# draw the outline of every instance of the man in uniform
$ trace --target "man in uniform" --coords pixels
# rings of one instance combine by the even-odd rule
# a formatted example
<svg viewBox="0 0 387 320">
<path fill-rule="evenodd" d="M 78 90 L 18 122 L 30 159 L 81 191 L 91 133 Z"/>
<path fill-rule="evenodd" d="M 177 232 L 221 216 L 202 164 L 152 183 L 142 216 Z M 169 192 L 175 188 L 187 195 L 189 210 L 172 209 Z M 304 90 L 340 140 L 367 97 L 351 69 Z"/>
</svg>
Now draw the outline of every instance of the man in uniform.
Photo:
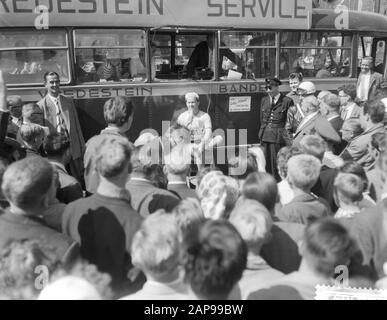
<svg viewBox="0 0 387 320">
<path fill-rule="evenodd" d="M 266 171 L 270 173 L 280 182 L 280 178 L 277 169 L 276 159 L 278 151 L 284 146 L 292 143 L 285 129 L 285 125 L 287 118 L 288 109 L 294 104 L 292 99 L 284 95 L 279 92 L 279 86 L 281 85 L 281 81 L 275 77 L 271 79 L 266 79 L 266 89 L 269 95 L 262 99 L 261 105 L 259 137 L 261 145 L 262 145 L 265 151 L 266 163 Z"/>
</svg>

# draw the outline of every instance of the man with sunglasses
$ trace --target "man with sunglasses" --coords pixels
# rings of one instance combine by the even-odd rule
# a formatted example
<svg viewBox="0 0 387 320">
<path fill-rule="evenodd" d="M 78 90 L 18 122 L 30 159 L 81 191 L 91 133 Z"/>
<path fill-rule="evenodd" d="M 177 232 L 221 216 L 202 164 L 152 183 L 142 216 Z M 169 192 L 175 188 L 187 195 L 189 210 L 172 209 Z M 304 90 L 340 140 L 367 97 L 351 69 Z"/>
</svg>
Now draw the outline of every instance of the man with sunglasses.
<svg viewBox="0 0 387 320">
<path fill-rule="evenodd" d="M 60 76 L 55 72 L 47 72 L 44 76 L 44 84 L 47 90 L 46 96 L 37 103 L 44 113 L 44 125 L 50 128 L 50 134 L 57 133 L 62 134 L 68 138 L 70 142 L 70 148 L 72 157 L 69 164 L 69 168 L 71 173 L 79 182 L 83 183 L 83 156 L 85 149 L 85 144 L 77 113 L 73 101 L 71 99 L 60 94 Z"/>
<path fill-rule="evenodd" d="M 294 104 L 292 99 L 280 93 L 279 88 L 281 81 L 275 77 L 270 79 L 266 79 L 266 89 L 268 96 L 264 97 L 261 102 L 260 123 L 259 137 L 261 145 L 262 145 L 265 151 L 266 163 L 266 171 L 270 173 L 280 182 L 280 178 L 277 169 L 276 159 L 278 151 L 283 147 L 292 143 L 285 128 L 285 124 L 287 119 L 288 109 Z"/>
</svg>

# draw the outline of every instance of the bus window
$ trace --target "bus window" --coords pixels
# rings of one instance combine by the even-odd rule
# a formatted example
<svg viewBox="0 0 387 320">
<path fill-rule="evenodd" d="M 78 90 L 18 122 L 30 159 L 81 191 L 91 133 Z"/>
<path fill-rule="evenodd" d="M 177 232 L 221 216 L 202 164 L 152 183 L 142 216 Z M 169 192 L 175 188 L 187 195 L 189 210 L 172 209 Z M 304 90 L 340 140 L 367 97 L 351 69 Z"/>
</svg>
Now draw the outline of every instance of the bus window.
<svg viewBox="0 0 387 320">
<path fill-rule="evenodd" d="M 184 32 L 177 33 L 175 32 L 158 32 L 150 35 L 150 38 L 156 46 L 155 54 L 152 57 L 152 64 L 154 64 L 156 71 L 153 78 L 155 80 L 179 80 L 189 78 L 195 78 L 195 68 L 191 71 L 187 69 L 191 56 L 197 45 L 203 46 L 207 39 L 207 34 L 199 34 Z M 210 77 L 203 77 L 210 80 L 213 76 L 213 72 Z M 200 76 L 196 77 L 196 80 L 201 80 Z"/>
<path fill-rule="evenodd" d="M 326 78 L 337 77 L 346 77 L 350 75 L 351 61 L 351 48 L 352 38 L 348 35 L 337 33 L 315 32 L 281 32 L 281 46 L 280 57 L 288 64 L 290 72 L 301 72 L 306 77 Z M 290 73 L 280 69 L 280 78 L 287 78 Z"/>
<path fill-rule="evenodd" d="M 141 30 L 107 29 L 80 29 L 74 31 L 74 38 L 76 62 L 76 79 L 77 83 L 95 82 L 120 82 L 143 81 L 147 80 L 147 67 L 145 51 L 145 32 Z"/>
<path fill-rule="evenodd" d="M 222 64 L 219 72 L 221 80 L 234 79 L 238 79 L 263 78 L 273 76 L 275 75 L 276 53 L 276 39 L 275 32 L 256 32 L 233 31 L 229 32 L 221 32 L 220 52 L 220 56 L 222 58 Z M 227 52 L 232 52 L 232 54 L 227 54 Z"/>
<path fill-rule="evenodd" d="M 3 31 L 0 43 L 0 68 L 3 72 L 6 82 L 10 84 L 41 84 L 43 81 L 43 76 L 45 72 L 54 71 L 60 75 L 62 82 L 68 83 L 70 79 L 69 74 L 69 60 L 67 46 L 67 36 L 64 30 L 37 31 L 37 29 L 29 30 Z"/>
</svg>

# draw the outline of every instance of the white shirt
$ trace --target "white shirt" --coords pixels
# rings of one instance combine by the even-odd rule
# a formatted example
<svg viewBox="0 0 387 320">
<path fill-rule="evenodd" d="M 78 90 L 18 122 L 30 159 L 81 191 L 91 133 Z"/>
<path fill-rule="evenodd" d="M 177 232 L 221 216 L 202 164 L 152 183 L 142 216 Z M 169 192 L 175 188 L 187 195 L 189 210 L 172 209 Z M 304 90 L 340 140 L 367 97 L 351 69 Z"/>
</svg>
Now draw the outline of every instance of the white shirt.
<svg viewBox="0 0 387 320">
<path fill-rule="evenodd" d="M 177 123 L 188 128 L 190 130 L 191 140 L 196 143 L 201 143 L 204 139 L 206 135 L 206 130 L 212 132 L 212 128 L 211 119 L 209 115 L 203 111 L 199 111 L 198 114 L 191 117 L 191 113 L 187 110 L 180 115 L 177 120 Z"/>
<path fill-rule="evenodd" d="M 279 195 L 281 204 L 283 205 L 287 204 L 292 201 L 292 200 L 294 197 L 294 193 L 292 189 L 289 184 L 289 182 L 285 179 L 283 180 L 277 184 L 278 188 Z"/>
<path fill-rule="evenodd" d="M 353 218 L 356 214 L 360 212 L 360 209 L 358 208 L 353 209 L 355 210 L 348 211 L 350 210 L 345 210 L 341 208 L 339 208 L 334 216 L 334 218 L 338 219 L 341 218 Z"/>
<path fill-rule="evenodd" d="M 383 98 L 382 100 L 381 98 L 381 102 L 384 104 L 385 108 L 385 112 L 387 113 L 387 98 Z"/>
<path fill-rule="evenodd" d="M 280 93 L 276 95 L 277 96 L 271 97 L 273 96 L 269 95 L 271 104 L 273 103 L 273 99 L 274 97 L 274 104 L 277 103 L 280 97 Z"/>
<path fill-rule="evenodd" d="M 345 113 L 345 117 L 344 115 L 343 120 L 347 120 L 350 119 L 354 108 L 356 104 L 354 103 L 349 104 L 351 105 L 343 106 L 343 113 Z"/>
<path fill-rule="evenodd" d="M 56 115 L 58 115 L 60 112 L 61 114 L 60 103 L 60 95 L 57 96 L 59 97 L 54 97 L 49 94 L 48 96 L 55 106 L 56 110 Z M 58 116 L 57 116 L 56 117 L 56 126 L 58 127 L 60 124 L 60 120 Z"/>
<path fill-rule="evenodd" d="M 360 83 L 357 89 L 357 96 L 361 101 L 365 101 L 368 100 L 368 94 L 370 82 L 371 72 L 367 73 L 369 74 L 360 74 Z"/>
</svg>

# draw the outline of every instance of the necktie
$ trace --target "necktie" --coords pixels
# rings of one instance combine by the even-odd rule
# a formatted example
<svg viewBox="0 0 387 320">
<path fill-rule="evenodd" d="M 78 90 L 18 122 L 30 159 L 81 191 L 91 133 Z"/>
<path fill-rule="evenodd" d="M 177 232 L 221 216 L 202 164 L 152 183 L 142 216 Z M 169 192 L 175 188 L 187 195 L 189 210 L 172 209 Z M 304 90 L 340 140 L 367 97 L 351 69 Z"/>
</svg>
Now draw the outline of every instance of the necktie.
<svg viewBox="0 0 387 320">
<path fill-rule="evenodd" d="M 56 121 L 57 119 L 56 128 L 57 132 L 66 136 L 67 137 L 68 137 L 68 133 L 65 122 L 64 121 L 59 104 L 59 98 L 57 98 L 53 101 L 55 101 L 56 109 Z"/>
</svg>

